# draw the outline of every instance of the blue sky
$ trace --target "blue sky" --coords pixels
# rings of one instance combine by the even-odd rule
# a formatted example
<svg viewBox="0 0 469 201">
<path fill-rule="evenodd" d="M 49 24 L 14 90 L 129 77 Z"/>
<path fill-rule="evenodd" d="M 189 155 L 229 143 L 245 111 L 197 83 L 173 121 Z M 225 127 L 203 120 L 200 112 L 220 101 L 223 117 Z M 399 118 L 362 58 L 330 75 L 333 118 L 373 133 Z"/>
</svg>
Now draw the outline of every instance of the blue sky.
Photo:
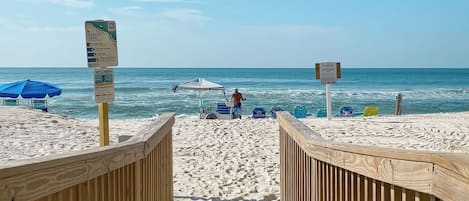
<svg viewBox="0 0 469 201">
<path fill-rule="evenodd" d="M 2 0 L 0 4 L 0 66 L 8 67 L 17 66 L 84 67 L 86 63 L 84 21 L 96 19 L 116 19 L 120 66 L 157 67 L 307 67 L 321 61 L 341 61 L 343 66 L 362 67 L 469 67 L 469 1 L 461 0 L 294 0 L 287 1 L 273 0 L 121 0 L 117 1 L 93 0 Z"/>
</svg>

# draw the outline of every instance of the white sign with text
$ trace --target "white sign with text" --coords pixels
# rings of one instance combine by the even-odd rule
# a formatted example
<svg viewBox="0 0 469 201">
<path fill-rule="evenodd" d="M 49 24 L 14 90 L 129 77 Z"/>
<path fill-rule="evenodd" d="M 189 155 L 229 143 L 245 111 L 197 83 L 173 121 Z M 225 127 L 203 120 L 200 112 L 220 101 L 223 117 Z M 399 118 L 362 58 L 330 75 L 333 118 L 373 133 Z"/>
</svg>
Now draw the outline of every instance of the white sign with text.
<svg viewBox="0 0 469 201">
<path fill-rule="evenodd" d="M 100 103 L 113 101 L 115 100 L 114 85 L 114 78 L 113 69 L 109 68 L 95 68 L 94 73 L 94 81 L 95 101 L 96 103 Z"/>
<path fill-rule="evenodd" d="M 118 64 L 117 46 L 116 31 L 116 25 L 115 21 L 93 20 L 95 21 L 86 21 L 85 24 L 86 41 L 87 55 L 88 67 L 104 67 L 117 66 Z"/>
<path fill-rule="evenodd" d="M 335 62 L 324 62 L 319 64 L 320 68 L 320 80 L 321 84 L 332 84 L 336 83 L 337 77 L 337 63 Z"/>
</svg>

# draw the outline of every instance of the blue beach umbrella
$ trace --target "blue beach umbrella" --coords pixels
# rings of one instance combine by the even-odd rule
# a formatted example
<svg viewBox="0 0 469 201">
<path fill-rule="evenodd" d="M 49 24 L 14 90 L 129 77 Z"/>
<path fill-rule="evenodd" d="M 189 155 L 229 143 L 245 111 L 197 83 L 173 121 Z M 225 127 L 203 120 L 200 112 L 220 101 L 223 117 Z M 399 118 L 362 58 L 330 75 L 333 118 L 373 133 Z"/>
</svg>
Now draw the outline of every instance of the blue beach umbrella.
<svg viewBox="0 0 469 201">
<path fill-rule="evenodd" d="M 24 81 L 19 81 L 0 85 L 0 97 L 18 98 L 19 97 L 27 99 L 32 98 L 45 98 L 46 96 L 51 97 L 60 95 L 62 91 L 59 87 L 48 83 L 36 81 L 26 80 L 22 80 Z"/>
</svg>

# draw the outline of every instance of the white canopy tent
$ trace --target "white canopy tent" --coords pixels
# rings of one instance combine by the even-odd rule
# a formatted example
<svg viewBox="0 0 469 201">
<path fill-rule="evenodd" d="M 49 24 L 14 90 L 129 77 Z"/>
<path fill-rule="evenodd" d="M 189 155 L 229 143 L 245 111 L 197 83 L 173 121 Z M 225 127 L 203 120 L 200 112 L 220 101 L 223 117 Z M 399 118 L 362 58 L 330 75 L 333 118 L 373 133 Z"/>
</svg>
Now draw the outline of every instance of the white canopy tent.
<svg viewBox="0 0 469 201">
<path fill-rule="evenodd" d="M 224 96 L 225 94 L 225 89 L 222 85 L 206 80 L 202 78 L 197 78 L 197 79 L 187 82 L 180 83 L 173 86 L 172 90 L 175 92 L 179 89 L 185 89 L 197 91 L 199 92 L 198 96 L 199 100 L 199 104 L 198 105 L 199 109 L 199 113 L 201 112 L 200 108 L 201 104 L 201 91 L 218 90 L 224 91 L 223 92 Z M 225 98 L 226 100 L 226 95 Z"/>
<path fill-rule="evenodd" d="M 185 89 L 196 90 L 200 92 L 200 91 L 209 90 L 223 90 L 224 92 L 225 88 L 222 85 L 212 82 L 206 80 L 202 78 L 198 78 L 196 79 L 191 81 L 178 84 L 173 86 L 173 90 L 175 93 L 178 88 Z"/>
</svg>

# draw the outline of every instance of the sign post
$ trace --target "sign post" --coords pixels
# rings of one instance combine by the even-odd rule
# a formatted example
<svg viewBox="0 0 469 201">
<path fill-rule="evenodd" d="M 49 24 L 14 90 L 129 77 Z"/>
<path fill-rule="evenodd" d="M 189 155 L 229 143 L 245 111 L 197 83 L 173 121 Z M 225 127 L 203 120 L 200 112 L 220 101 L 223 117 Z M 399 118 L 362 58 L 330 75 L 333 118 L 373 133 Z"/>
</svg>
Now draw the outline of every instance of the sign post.
<svg viewBox="0 0 469 201">
<path fill-rule="evenodd" d="M 336 82 L 336 80 L 341 77 L 340 64 L 339 62 L 324 62 L 322 63 L 317 63 L 315 64 L 315 68 L 316 80 L 320 80 L 321 84 L 326 84 L 326 101 L 327 119 L 330 120 L 332 119 L 332 111 L 331 90 L 331 84 L 337 83 Z"/>
<path fill-rule="evenodd" d="M 327 119 L 330 120 L 332 119 L 332 111 L 331 94 L 331 84 L 327 83 L 326 86 L 326 101 L 327 115 Z"/>
<path fill-rule="evenodd" d="M 85 21 L 86 43 L 88 67 L 94 68 L 94 80 L 95 102 L 98 103 L 99 128 L 100 134 L 100 146 L 105 146 L 109 145 L 109 133 L 108 102 L 114 101 L 115 97 L 114 92 L 114 77 L 113 70 L 107 67 L 118 65 L 116 33 L 116 25 L 115 21 L 93 20 L 93 21 Z"/>
</svg>

